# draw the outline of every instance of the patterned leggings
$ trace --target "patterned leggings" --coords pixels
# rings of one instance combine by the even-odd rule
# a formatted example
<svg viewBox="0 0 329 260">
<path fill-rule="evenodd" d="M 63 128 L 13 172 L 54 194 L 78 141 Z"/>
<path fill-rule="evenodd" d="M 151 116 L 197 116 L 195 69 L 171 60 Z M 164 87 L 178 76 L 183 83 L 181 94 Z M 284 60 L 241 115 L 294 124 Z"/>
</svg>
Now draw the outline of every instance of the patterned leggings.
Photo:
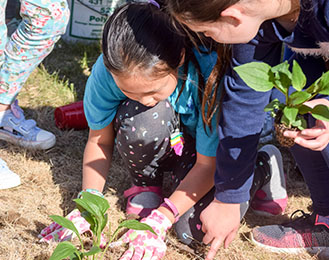
<svg viewBox="0 0 329 260">
<path fill-rule="evenodd" d="M 118 110 L 114 123 L 114 127 L 116 134 L 116 146 L 132 178 L 133 184 L 139 186 L 162 186 L 163 177 L 163 173 L 168 171 L 173 173 L 175 186 L 177 186 L 194 164 L 196 159 L 195 146 L 195 141 L 188 135 L 184 132 L 185 143 L 182 156 L 177 156 L 171 148 L 170 143 L 170 136 L 179 126 L 177 115 L 168 101 L 162 101 L 153 107 L 147 107 L 137 102 L 129 99 L 122 103 Z"/>
<path fill-rule="evenodd" d="M 11 104 L 17 95 L 30 74 L 38 65 L 52 50 L 54 45 L 65 31 L 69 18 L 69 11 L 66 0 L 21 0 L 20 16 L 22 17 L 22 21 L 19 25 L 16 31 L 12 34 L 10 38 L 7 37 L 7 27 L 5 21 L 5 11 L 7 0 L 0 0 L 0 104 Z"/>
<path fill-rule="evenodd" d="M 195 140 L 183 130 L 185 142 L 182 156 L 177 156 L 171 148 L 170 143 L 170 136 L 179 126 L 179 121 L 172 107 L 168 101 L 159 102 L 155 107 L 146 107 L 136 101 L 126 100 L 121 105 L 118 110 L 114 123 L 114 127 L 116 134 L 116 146 L 118 151 L 132 178 L 133 184 L 139 186 L 161 186 L 164 172 L 171 172 L 173 181 L 171 192 L 173 192 L 195 163 L 196 159 Z M 191 237 L 197 240 L 202 241 L 204 234 L 201 230 L 201 226 L 200 215 L 202 211 L 214 198 L 214 187 L 193 207 L 183 215 L 175 225 L 175 229 L 178 237 L 183 243 L 188 244 L 192 243 Z M 260 173 L 256 170 L 254 180 L 254 184 L 251 193 L 253 193 L 262 186 L 264 181 L 259 179 Z M 241 205 L 242 218 L 248 208 L 248 203 Z"/>
</svg>

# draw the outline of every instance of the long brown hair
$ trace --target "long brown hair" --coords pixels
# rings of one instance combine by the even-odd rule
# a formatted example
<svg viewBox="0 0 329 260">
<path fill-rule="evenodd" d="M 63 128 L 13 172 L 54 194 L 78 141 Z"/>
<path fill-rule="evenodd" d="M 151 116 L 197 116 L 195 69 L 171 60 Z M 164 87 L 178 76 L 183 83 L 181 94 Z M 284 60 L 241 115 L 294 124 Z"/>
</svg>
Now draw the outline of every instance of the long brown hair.
<svg viewBox="0 0 329 260">
<path fill-rule="evenodd" d="M 218 20 L 221 12 L 230 6 L 240 1 L 241 0 L 209 0 L 205 1 L 195 0 L 167 0 L 167 11 L 174 17 L 179 18 L 179 20 L 198 22 L 214 22 Z M 202 117 L 204 122 L 210 127 L 212 118 L 218 108 L 224 95 L 224 88 L 221 96 L 221 100 L 218 102 L 217 98 L 220 84 L 221 84 L 221 80 L 227 69 L 231 60 L 231 45 L 218 43 L 217 46 L 217 61 L 207 81 L 204 91 L 202 102 Z"/>
<path fill-rule="evenodd" d="M 222 79 L 229 65 L 231 58 L 231 45 L 218 44 L 217 51 L 217 61 L 212 71 L 209 76 L 204 89 L 204 94 L 202 100 L 202 105 L 201 110 L 202 116 L 204 123 L 208 125 L 211 129 L 211 121 L 217 110 L 221 106 L 221 102 L 225 94 L 224 89 L 225 88 L 221 88 L 220 100 L 218 100 L 218 91 L 220 90 L 220 86 L 222 82 Z"/>
</svg>

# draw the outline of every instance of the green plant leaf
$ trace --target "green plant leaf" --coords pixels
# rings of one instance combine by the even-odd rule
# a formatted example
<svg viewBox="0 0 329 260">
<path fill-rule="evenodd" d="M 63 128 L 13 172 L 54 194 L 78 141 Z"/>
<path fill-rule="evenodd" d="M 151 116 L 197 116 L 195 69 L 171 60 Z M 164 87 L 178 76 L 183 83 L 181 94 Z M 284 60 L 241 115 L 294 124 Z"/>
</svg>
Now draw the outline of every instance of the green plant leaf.
<svg viewBox="0 0 329 260">
<path fill-rule="evenodd" d="M 245 64 L 235 67 L 234 69 L 245 83 L 254 90 L 262 92 L 266 92 L 272 89 L 273 87 L 273 83 L 271 79 L 271 74 L 270 72 L 271 68 L 268 64 L 261 62 L 251 62 L 246 64 Z"/>
<path fill-rule="evenodd" d="M 298 108 L 300 116 L 301 115 L 303 115 L 310 112 L 312 109 L 312 108 L 303 104 L 304 105 L 302 105 Z"/>
<path fill-rule="evenodd" d="M 289 70 L 289 66 L 288 61 L 285 61 L 277 65 L 272 67 L 271 70 L 274 74 L 278 72 L 285 72 L 291 79 L 291 72 Z"/>
<path fill-rule="evenodd" d="M 302 124 L 301 120 L 299 119 L 295 121 L 292 123 L 292 126 L 296 127 L 300 127 Z"/>
<path fill-rule="evenodd" d="M 277 112 L 271 111 L 271 114 L 270 112 L 271 117 L 275 118 L 277 116 Z"/>
<path fill-rule="evenodd" d="M 90 229 L 94 234 L 96 231 L 96 227 L 95 229 L 97 221 L 95 217 L 90 213 L 84 209 L 82 208 L 83 211 L 82 212 L 80 211 L 81 212 L 81 216 L 90 224 Z M 77 206 L 79 209 L 78 205 Z"/>
<path fill-rule="evenodd" d="M 302 116 L 299 117 L 299 118 L 301 121 L 302 122 L 300 127 L 299 128 L 298 126 L 299 130 L 303 130 L 307 128 L 307 123 L 306 119 Z"/>
<path fill-rule="evenodd" d="M 265 112 L 272 111 L 278 109 L 279 109 L 280 103 L 281 102 L 277 99 L 273 99 L 275 100 L 272 100 L 269 104 L 265 106 L 264 110 Z"/>
<path fill-rule="evenodd" d="M 82 192 L 82 200 L 85 200 L 89 202 L 87 203 L 93 203 L 93 204 L 98 206 L 98 207 L 102 213 L 103 216 L 109 208 L 109 204 L 107 200 L 97 195 L 87 192 Z"/>
<path fill-rule="evenodd" d="M 105 214 L 101 224 L 100 223 L 101 227 L 101 231 L 103 231 L 108 221 L 108 214 Z"/>
<path fill-rule="evenodd" d="M 59 243 L 57 246 L 49 259 L 50 260 L 61 260 L 66 258 L 72 255 L 76 252 L 78 252 L 78 251 L 73 244 L 67 241 L 66 241 Z"/>
<path fill-rule="evenodd" d="M 70 260 L 79 260 L 83 259 L 83 253 L 79 251 L 77 252 L 76 252 L 72 255 L 70 256 Z"/>
<path fill-rule="evenodd" d="M 297 92 L 293 92 L 289 97 L 289 101 L 288 104 L 291 105 L 295 106 L 303 103 L 311 98 L 313 96 L 309 93 L 304 91 L 295 91 Z"/>
<path fill-rule="evenodd" d="M 279 64 L 271 68 L 271 72 L 272 72 L 274 76 L 274 80 L 272 81 L 274 82 L 276 87 L 283 93 L 286 94 L 288 91 L 292 83 L 292 75 L 290 71 L 289 70 L 289 65 L 287 61 L 284 62 Z"/>
<path fill-rule="evenodd" d="M 320 79 L 321 91 L 319 91 L 319 94 L 328 95 L 329 95 L 329 71 L 328 71 L 322 75 Z"/>
<path fill-rule="evenodd" d="M 85 256 L 89 256 L 94 255 L 102 251 L 100 247 L 94 246 L 87 252 L 82 254 Z"/>
<path fill-rule="evenodd" d="M 287 119 L 289 123 L 288 122 L 288 126 L 292 125 L 292 124 L 296 119 L 298 112 L 298 108 L 292 107 L 285 107 L 283 110 L 283 117 L 284 115 L 285 119 Z"/>
<path fill-rule="evenodd" d="M 97 217 L 103 217 L 103 215 L 101 211 L 98 206 L 86 199 L 74 199 L 75 203 L 80 206 L 85 210 L 92 214 L 93 215 Z"/>
<path fill-rule="evenodd" d="M 297 119 L 294 123 L 293 121 L 292 126 L 296 127 L 300 130 L 304 130 L 307 126 L 307 123 L 305 119 L 304 118 L 301 118 Z"/>
<path fill-rule="evenodd" d="M 144 223 L 142 223 L 136 220 L 125 220 L 119 224 L 118 228 L 124 227 L 129 229 L 138 230 L 147 230 L 151 232 L 156 235 L 157 235 L 153 229 L 152 228 L 152 227 Z"/>
<path fill-rule="evenodd" d="M 278 88 L 282 93 L 286 94 L 288 92 L 289 88 L 291 85 L 291 79 L 285 74 L 281 72 L 278 72 L 274 79 L 274 81 L 276 88 Z"/>
<path fill-rule="evenodd" d="M 306 84 L 306 77 L 298 63 L 294 60 L 293 59 L 292 77 L 292 84 L 294 88 L 298 91 L 301 91 L 304 87 Z"/>
<path fill-rule="evenodd" d="M 76 204 L 76 208 L 79 210 L 81 214 L 85 212 L 87 212 L 87 210 L 80 205 L 78 204 Z"/>
<path fill-rule="evenodd" d="M 271 105 L 270 107 L 266 106 L 264 109 L 265 112 L 272 112 L 270 113 L 274 112 L 275 114 L 275 110 Z"/>
<path fill-rule="evenodd" d="M 313 94 L 315 93 L 319 93 L 320 90 L 321 92 L 321 85 L 319 84 L 320 80 L 320 78 L 318 79 L 310 86 L 306 89 L 306 92 Z"/>
<path fill-rule="evenodd" d="M 288 127 L 292 126 L 291 125 L 291 123 L 289 119 L 283 114 L 281 118 L 280 122 Z"/>
<path fill-rule="evenodd" d="M 329 121 L 329 107 L 325 105 L 316 105 L 311 111 L 313 117 L 319 120 L 328 121 Z"/>
<path fill-rule="evenodd" d="M 55 215 L 50 215 L 52 216 L 49 216 L 52 220 L 65 228 L 66 228 L 72 231 L 79 237 L 80 237 L 80 235 L 77 229 L 73 223 L 73 222 L 64 217 Z"/>
</svg>

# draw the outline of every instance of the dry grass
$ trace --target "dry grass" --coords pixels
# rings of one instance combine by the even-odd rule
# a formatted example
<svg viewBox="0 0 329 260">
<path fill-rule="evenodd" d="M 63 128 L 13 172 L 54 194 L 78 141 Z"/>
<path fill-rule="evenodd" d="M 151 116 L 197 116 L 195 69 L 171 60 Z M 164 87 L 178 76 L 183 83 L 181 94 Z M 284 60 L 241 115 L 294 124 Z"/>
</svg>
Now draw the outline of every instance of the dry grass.
<svg viewBox="0 0 329 260">
<path fill-rule="evenodd" d="M 56 245 L 39 244 L 37 234 L 51 222 L 49 215 L 65 215 L 73 209 L 74 205 L 72 199 L 76 197 L 81 187 L 81 174 L 83 150 L 87 139 L 88 131 L 61 131 L 55 127 L 53 114 L 54 108 L 77 100 L 81 100 L 84 92 L 84 85 L 91 68 L 99 52 L 99 48 L 94 46 L 75 45 L 74 47 L 61 42 L 50 56 L 44 61 L 44 65 L 37 69 L 29 79 L 19 97 L 20 104 L 25 111 L 27 117 L 35 119 L 41 127 L 54 133 L 58 139 L 55 147 L 45 152 L 41 151 L 30 151 L 0 141 L 0 157 L 6 161 L 11 169 L 21 176 L 22 185 L 16 188 L 5 190 L 0 190 L 0 260 L 37 260 L 48 259 Z M 248 234 L 254 226 L 275 223 L 279 223 L 284 220 L 296 209 L 309 210 L 310 201 L 306 186 L 297 176 L 293 175 L 291 157 L 288 151 L 282 150 L 284 154 L 285 164 L 288 177 L 289 205 L 286 216 L 269 219 L 257 217 L 251 211 L 247 214 L 237 237 L 229 249 L 221 249 L 217 259 L 229 259 L 233 260 L 260 259 L 276 260 L 281 259 L 316 259 L 306 254 L 290 256 L 292 255 L 270 253 L 255 247 L 248 241 Z M 105 190 L 105 197 L 109 200 L 111 207 L 109 211 L 111 225 L 115 227 L 120 220 L 124 218 L 124 208 L 123 191 L 128 188 L 127 175 L 116 152 Z M 170 238 L 175 244 L 169 244 L 165 259 L 199 259 L 174 245 L 180 245 L 175 239 L 174 234 L 170 234 Z M 125 249 L 121 248 L 111 253 L 112 259 L 119 259 L 119 255 Z"/>
</svg>

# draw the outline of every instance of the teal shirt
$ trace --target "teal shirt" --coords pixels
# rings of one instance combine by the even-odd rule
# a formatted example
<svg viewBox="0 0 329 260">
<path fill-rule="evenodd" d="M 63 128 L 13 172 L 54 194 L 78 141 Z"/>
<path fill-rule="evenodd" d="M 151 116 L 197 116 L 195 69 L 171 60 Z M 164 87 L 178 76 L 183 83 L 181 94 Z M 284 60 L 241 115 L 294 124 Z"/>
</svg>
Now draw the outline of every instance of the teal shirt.
<svg viewBox="0 0 329 260">
<path fill-rule="evenodd" d="M 188 68 L 187 79 L 183 90 L 177 102 L 176 101 L 179 93 L 182 87 L 182 67 L 179 71 L 179 78 L 177 86 L 172 94 L 168 98 L 175 111 L 179 113 L 181 122 L 187 129 L 190 135 L 196 139 L 196 149 L 198 153 L 207 156 L 216 156 L 216 150 L 218 143 L 217 120 L 216 114 L 212 121 L 212 132 L 208 127 L 204 128 L 201 112 L 201 104 L 198 95 L 198 76 L 195 67 L 190 63 Z M 115 116 L 119 105 L 123 101 L 127 98 L 121 91 L 116 84 L 111 74 L 106 68 L 103 62 L 103 56 L 100 55 L 93 67 L 92 72 L 87 82 L 84 97 L 84 111 L 90 128 L 94 130 L 99 130 L 104 128 L 111 123 Z M 216 62 L 217 56 L 215 53 L 209 54 L 201 54 L 195 51 L 199 63 L 203 74 L 207 78 Z"/>
</svg>

